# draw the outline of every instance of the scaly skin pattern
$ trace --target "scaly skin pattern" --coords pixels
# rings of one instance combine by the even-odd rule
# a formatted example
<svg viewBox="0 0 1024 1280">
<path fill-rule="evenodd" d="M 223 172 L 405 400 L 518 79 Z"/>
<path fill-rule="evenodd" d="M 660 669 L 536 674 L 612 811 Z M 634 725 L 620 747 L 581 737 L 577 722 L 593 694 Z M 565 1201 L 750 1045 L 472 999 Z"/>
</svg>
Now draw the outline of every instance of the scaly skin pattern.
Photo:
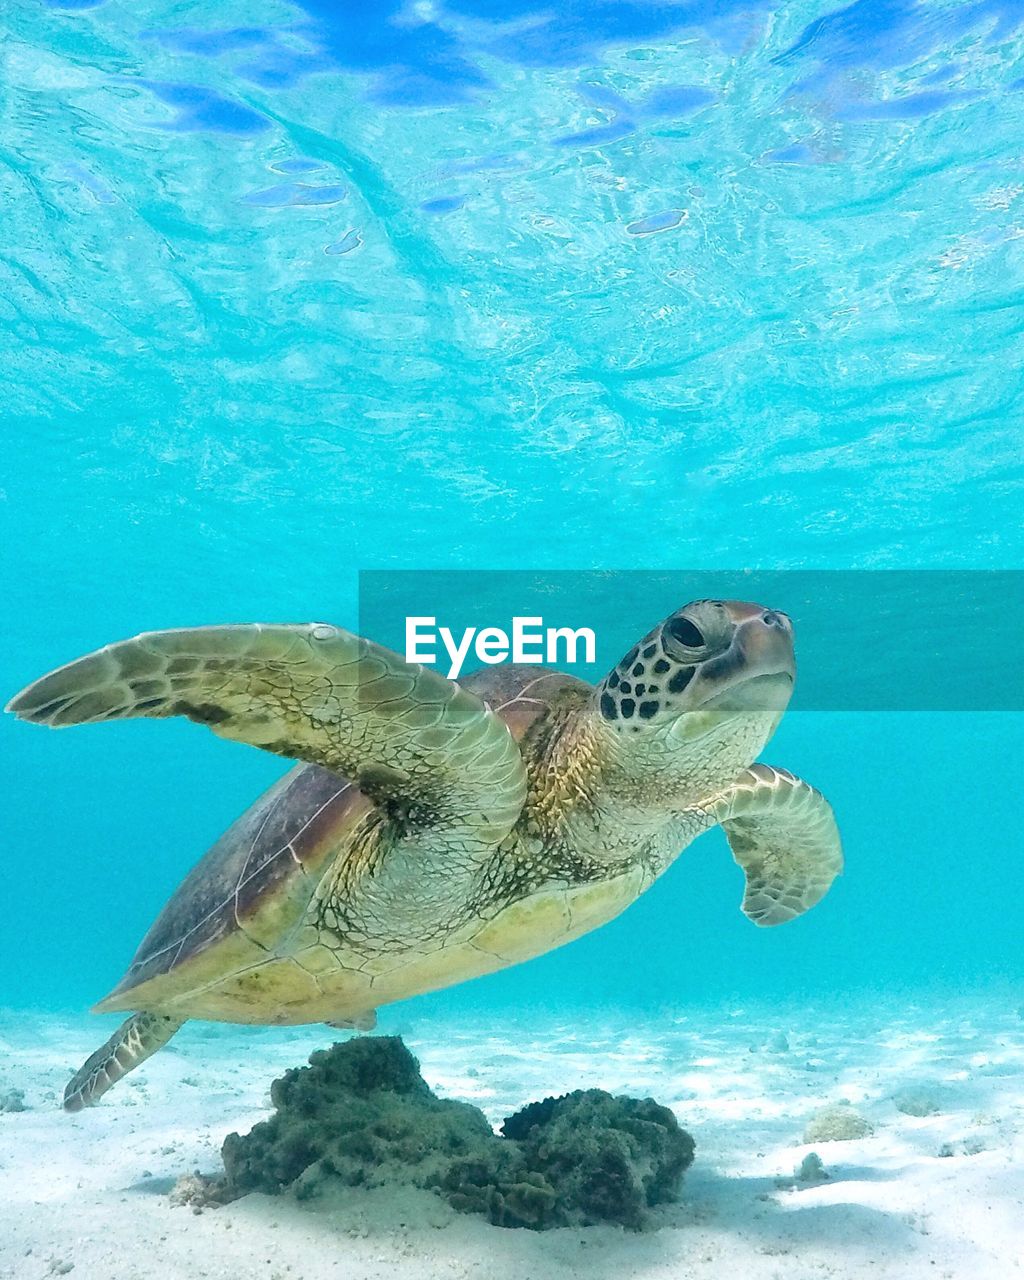
<svg viewBox="0 0 1024 1280">
<path fill-rule="evenodd" d="M 122 984 L 98 1007 L 246 1023 L 367 1023 L 375 1007 L 481 975 L 546 952 L 612 919 L 648 888 L 693 838 L 731 813 L 729 789 L 769 739 L 788 700 L 793 674 L 791 627 L 784 615 L 740 602 L 699 601 L 670 616 L 630 651 L 596 689 L 568 676 L 535 668 L 497 668 L 464 681 L 461 688 L 347 632 L 326 625 L 231 627 L 152 633 L 108 647 L 42 678 L 11 702 L 17 715 L 55 726 L 131 716 L 187 715 L 225 736 L 306 761 L 253 806 L 197 866 L 145 939 Z M 794 873 L 773 847 L 764 855 L 757 826 L 739 833 L 744 869 L 758 879 L 757 908 L 766 924 Z M 786 910 L 813 901 L 820 880 L 799 865 Z M 794 800 L 815 805 L 822 799 L 805 785 Z"/>
<path fill-rule="evenodd" d="M 528 774 L 526 799 L 514 830 L 482 862 L 467 853 L 460 859 L 448 838 L 440 850 L 432 846 L 430 829 L 385 819 L 377 806 L 363 806 L 341 832 L 325 873 L 292 927 L 281 919 L 281 901 L 273 898 L 222 944 L 178 965 L 169 972 L 103 1003 L 103 1009 L 149 1008 L 172 1016 L 259 1023 L 341 1022 L 359 1020 L 381 1005 L 479 976 L 545 953 L 609 921 L 633 902 L 713 820 L 696 802 L 698 792 L 710 795 L 729 783 L 737 771 L 734 723 L 726 725 L 721 766 L 694 770 L 680 744 L 651 733 L 645 750 L 610 733 L 595 709 L 597 694 L 588 686 L 572 680 L 534 718 L 519 743 Z M 666 804 L 664 757 L 676 757 L 678 777 Z"/>
</svg>

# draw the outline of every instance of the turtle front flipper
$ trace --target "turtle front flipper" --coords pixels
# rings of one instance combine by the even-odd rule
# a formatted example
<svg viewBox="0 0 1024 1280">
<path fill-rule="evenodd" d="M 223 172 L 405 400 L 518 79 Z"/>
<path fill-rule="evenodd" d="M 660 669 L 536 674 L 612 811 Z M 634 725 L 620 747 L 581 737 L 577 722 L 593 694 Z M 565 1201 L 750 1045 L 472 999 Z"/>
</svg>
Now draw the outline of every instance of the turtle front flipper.
<svg viewBox="0 0 1024 1280">
<path fill-rule="evenodd" d="M 806 911 L 822 899 L 843 867 L 841 843 L 832 808 L 820 792 L 790 773 L 755 763 L 704 809 L 712 821 L 722 825 L 735 859 L 747 876 L 742 911 L 760 927 L 785 923 Z"/>
<path fill-rule="evenodd" d="M 183 1020 L 142 1011 L 127 1019 L 108 1041 L 90 1056 L 66 1087 L 63 1102 L 64 1110 L 75 1112 L 93 1104 L 129 1072 L 163 1046 L 183 1024 Z"/>
<path fill-rule="evenodd" d="M 293 626 L 253 624 L 152 632 L 106 647 L 48 674 L 18 694 L 7 708 L 21 718 L 54 727 L 131 717 L 185 716 L 208 726 L 219 735 L 327 768 L 347 777 L 401 825 L 428 824 L 446 843 L 470 853 L 493 848 L 512 829 L 526 796 L 526 773 L 519 749 L 504 723 L 473 694 L 441 676 L 345 630 L 324 623 Z"/>
</svg>

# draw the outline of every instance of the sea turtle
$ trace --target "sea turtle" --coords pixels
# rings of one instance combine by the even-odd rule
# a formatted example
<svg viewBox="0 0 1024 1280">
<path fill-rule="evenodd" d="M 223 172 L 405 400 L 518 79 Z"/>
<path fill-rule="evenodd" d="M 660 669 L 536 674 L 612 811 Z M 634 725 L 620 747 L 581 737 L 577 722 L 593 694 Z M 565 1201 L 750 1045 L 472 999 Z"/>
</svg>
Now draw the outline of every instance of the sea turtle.
<svg viewBox="0 0 1024 1280">
<path fill-rule="evenodd" d="M 70 1080 L 63 1105 L 73 1111 L 93 1102 L 192 1018 L 241 1023 L 372 1027 L 377 1007 L 503 968 L 546 952 L 612 919 L 644 892 L 698 834 L 720 824 L 747 879 L 743 911 L 758 925 L 783 924 L 820 900 L 841 868 L 840 842 L 832 810 L 820 793 L 790 773 L 753 762 L 783 715 L 794 681 L 792 625 L 781 612 L 738 601 L 701 600 L 672 613 L 630 650 L 597 687 L 550 668 L 514 665 L 486 668 L 457 684 L 365 639 L 328 624 L 225 626 L 149 633 L 106 647 L 40 678 L 14 698 L 8 708 L 21 718 L 54 727 L 136 716 L 186 716 L 225 736 L 301 762 L 234 823 L 186 878 L 147 934 L 123 980 L 96 1008 L 133 1014 Z"/>
</svg>

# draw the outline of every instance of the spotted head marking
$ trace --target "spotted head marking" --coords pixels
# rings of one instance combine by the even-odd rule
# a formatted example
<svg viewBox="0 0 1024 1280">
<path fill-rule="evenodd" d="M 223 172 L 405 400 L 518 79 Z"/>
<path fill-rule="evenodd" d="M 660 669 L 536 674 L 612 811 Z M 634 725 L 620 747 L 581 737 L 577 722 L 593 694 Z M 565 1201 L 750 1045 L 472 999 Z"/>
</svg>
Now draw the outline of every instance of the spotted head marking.
<svg viewBox="0 0 1024 1280">
<path fill-rule="evenodd" d="M 781 716 L 791 692 L 795 672 L 791 621 L 784 613 L 739 601 L 701 600 L 688 604 L 665 619 L 624 656 L 597 688 L 598 709 L 605 724 L 622 734 L 634 734 L 673 723 L 686 713 L 713 707 L 720 717 L 735 711 L 765 709 Z"/>
</svg>

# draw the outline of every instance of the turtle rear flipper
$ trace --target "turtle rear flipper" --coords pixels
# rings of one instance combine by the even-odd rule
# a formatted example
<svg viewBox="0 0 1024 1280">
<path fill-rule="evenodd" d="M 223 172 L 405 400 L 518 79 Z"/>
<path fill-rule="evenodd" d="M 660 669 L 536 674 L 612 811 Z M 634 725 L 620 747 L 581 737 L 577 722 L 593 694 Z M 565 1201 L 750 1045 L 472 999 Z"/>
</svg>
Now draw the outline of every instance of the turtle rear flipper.
<svg viewBox="0 0 1024 1280">
<path fill-rule="evenodd" d="M 735 859 L 747 876 L 742 910 L 754 923 L 765 927 L 787 922 L 820 902 L 843 867 L 841 842 L 831 806 L 820 792 L 789 772 L 756 763 L 743 771 L 735 783 L 720 794 L 706 810 L 711 820 L 721 823 Z"/>
<path fill-rule="evenodd" d="M 110 1039 L 89 1057 L 66 1087 L 63 1102 L 64 1110 L 75 1112 L 93 1104 L 125 1075 L 163 1046 L 183 1024 L 183 1020 L 147 1012 L 135 1014 L 123 1023 Z"/>
</svg>

